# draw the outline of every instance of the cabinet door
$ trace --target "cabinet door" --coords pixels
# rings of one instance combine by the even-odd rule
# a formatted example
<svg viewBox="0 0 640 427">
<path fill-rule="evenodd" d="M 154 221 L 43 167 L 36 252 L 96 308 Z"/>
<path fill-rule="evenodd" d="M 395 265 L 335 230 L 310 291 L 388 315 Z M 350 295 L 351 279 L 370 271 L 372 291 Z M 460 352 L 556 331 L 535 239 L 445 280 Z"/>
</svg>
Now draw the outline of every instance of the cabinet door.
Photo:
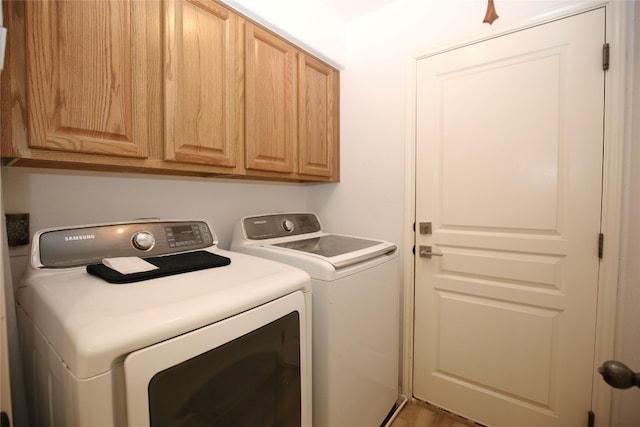
<svg viewBox="0 0 640 427">
<path fill-rule="evenodd" d="M 148 73 L 142 57 L 138 57 L 133 53 L 145 50 L 146 34 L 144 28 L 146 8 L 144 2 L 130 1 L 27 1 L 26 6 L 26 44 L 28 133 L 28 147 L 41 149 L 132 157 L 147 157 L 147 99 Z"/>
<path fill-rule="evenodd" d="M 299 60 L 298 84 L 299 100 L 298 112 L 299 116 L 298 127 L 299 149 L 299 174 L 331 177 L 338 172 L 338 143 L 339 131 L 338 126 L 339 120 L 338 89 L 339 91 L 338 72 L 332 68 L 311 57 L 301 54 Z"/>
<path fill-rule="evenodd" d="M 237 150 L 240 145 L 243 126 L 241 107 L 241 74 L 239 56 L 238 16 L 227 9 L 210 0 L 167 0 L 165 4 L 165 67 L 164 71 L 165 107 L 165 159 L 189 163 L 198 163 L 232 167 L 236 165 Z"/>
<path fill-rule="evenodd" d="M 294 145 L 297 139 L 296 132 L 296 104 L 295 81 L 296 51 L 294 47 L 270 33 L 247 22 L 245 29 L 245 55 L 246 77 L 245 85 L 246 99 L 246 168 L 264 171 L 285 172 L 293 173 L 295 156 Z"/>
</svg>

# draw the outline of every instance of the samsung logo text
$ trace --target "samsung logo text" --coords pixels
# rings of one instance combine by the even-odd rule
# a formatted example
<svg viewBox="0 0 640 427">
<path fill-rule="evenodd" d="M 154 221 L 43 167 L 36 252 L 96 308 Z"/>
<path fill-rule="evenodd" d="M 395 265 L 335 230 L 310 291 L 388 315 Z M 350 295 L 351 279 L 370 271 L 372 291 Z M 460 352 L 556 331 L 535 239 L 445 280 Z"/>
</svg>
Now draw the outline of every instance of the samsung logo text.
<svg viewBox="0 0 640 427">
<path fill-rule="evenodd" d="M 96 238 L 95 235 L 91 234 L 88 234 L 84 235 L 79 235 L 65 236 L 64 240 L 67 242 L 85 240 L 91 240 Z"/>
</svg>

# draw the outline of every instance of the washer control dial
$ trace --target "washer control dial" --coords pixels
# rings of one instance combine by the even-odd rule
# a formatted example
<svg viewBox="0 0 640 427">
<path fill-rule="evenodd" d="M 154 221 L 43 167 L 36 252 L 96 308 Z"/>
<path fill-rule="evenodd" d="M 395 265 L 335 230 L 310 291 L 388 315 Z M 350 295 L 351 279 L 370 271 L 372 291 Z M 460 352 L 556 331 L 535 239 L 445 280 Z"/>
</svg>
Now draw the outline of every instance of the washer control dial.
<svg viewBox="0 0 640 427">
<path fill-rule="evenodd" d="M 155 244 L 155 240 L 154 236 L 150 233 L 146 231 L 137 231 L 132 237 L 132 243 L 135 248 L 143 251 L 147 251 L 153 248 Z"/>
<path fill-rule="evenodd" d="M 295 225 L 293 221 L 286 219 L 282 221 L 282 226 L 285 231 L 291 233 L 289 232 L 293 232 L 295 228 Z"/>
</svg>

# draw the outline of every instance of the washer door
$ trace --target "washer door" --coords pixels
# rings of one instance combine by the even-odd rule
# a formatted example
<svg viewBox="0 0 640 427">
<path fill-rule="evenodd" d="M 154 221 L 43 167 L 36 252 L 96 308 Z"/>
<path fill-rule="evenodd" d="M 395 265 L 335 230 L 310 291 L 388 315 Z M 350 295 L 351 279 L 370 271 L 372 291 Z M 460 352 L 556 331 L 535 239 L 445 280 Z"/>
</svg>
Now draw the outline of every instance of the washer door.
<svg viewBox="0 0 640 427">
<path fill-rule="evenodd" d="M 232 425 L 237 426 L 274 425 L 301 426 L 310 414 L 310 408 L 307 382 L 310 377 L 310 367 L 305 356 L 307 349 L 305 299 L 302 292 L 298 291 L 282 298 L 216 323 L 135 352 L 126 357 L 124 363 L 128 420 L 130 425 L 170 426 L 193 425 Z"/>
</svg>

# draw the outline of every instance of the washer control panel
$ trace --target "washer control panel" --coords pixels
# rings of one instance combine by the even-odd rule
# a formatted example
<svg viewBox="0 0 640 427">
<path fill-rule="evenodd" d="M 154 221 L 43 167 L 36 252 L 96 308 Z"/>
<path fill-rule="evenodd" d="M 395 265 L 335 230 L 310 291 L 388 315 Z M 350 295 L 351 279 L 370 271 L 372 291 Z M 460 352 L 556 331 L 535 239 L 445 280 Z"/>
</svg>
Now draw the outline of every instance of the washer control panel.
<svg viewBox="0 0 640 427">
<path fill-rule="evenodd" d="M 48 267 L 63 268 L 101 262 L 103 258 L 137 256 L 156 256 L 209 247 L 217 244 L 217 236 L 205 221 L 146 221 L 138 222 L 96 225 L 63 229 L 45 230 L 36 234 L 39 251 L 40 267 Z"/>
<path fill-rule="evenodd" d="M 242 219 L 242 224 L 247 239 L 254 240 L 261 240 L 296 235 L 307 234 L 322 231 L 322 227 L 316 215 L 312 213 L 286 213 L 282 214 L 275 214 L 246 217 Z"/>
</svg>

